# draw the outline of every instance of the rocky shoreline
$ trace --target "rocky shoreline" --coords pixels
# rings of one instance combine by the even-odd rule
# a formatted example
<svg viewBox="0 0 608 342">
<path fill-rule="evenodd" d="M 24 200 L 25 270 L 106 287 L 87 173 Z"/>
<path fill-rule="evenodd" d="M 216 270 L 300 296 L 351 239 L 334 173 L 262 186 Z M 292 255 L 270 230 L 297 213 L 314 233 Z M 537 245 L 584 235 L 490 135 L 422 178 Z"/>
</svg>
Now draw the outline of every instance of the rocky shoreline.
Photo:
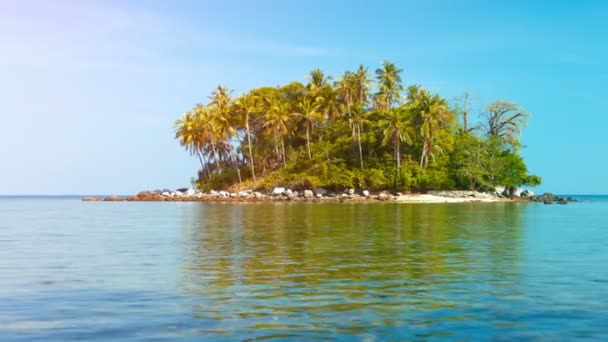
<svg viewBox="0 0 608 342">
<path fill-rule="evenodd" d="M 349 189 L 340 194 L 330 192 L 322 188 L 297 191 L 281 187 L 275 187 L 269 194 L 251 190 L 245 190 L 237 192 L 219 191 L 212 190 L 208 192 L 192 189 L 187 189 L 143 191 L 134 196 L 125 197 L 119 196 L 97 197 L 84 197 L 81 201 L 147 201 L 160 202 L 164 201 L 181 202 L 316 202 L 395 202 L 418 203 L 453 203 L 476 202 L 541 202 L 545 204 L 565 204 L 578 201 L 572 198 L 564 198 L 548 193 L 538 196 L 528 190 L 498 189 L 494 192 L 458 191 L 430 191 L 425 194 L 405 194 L 397 192 L 390 192 L 384 191 L 372 194 L 369 190 L 357 191 L 353 189 Z"/>
</svg>

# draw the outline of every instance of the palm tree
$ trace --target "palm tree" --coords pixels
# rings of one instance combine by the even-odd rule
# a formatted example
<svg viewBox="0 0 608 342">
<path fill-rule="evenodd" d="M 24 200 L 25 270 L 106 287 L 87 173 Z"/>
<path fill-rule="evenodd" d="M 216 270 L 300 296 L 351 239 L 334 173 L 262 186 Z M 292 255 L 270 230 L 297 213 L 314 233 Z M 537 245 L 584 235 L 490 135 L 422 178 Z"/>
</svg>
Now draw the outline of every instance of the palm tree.
<svg viewBox="0 0 608 342">
<path fill-rule="evenodd" d="M 400 154 L 400 146 L 402 142 L 412 143 L 412 129 L 410 117 L 410 114 L 407 107 L 403 107 L 392 108 L 387 112 L 384 119 L 379 122 L 380 126 L 384 128 L 383 135 L 384 136 L 383 143 L 387 144 L 392 143 L 394 150 L 394 155 L 396 160 L 397 170 L 400 170 L 401 163 Z"/>
<path fill-rule="evenodd" d="M 410 99 L 414 101 L 410 105 L 418 118 L 419 132 L 423 143 L 421 155 L 420 166 L 424 168 L 428 167 L 429 157 L 434 158 L 434 150 L 442 151 L 440 145 L 436 144 L 436 140 L 441 130 L 449 120 L 449 111 L 447 101 L 436 94 L 432 95 L 426 90 L 414 89 L 410 93 Z"/>
<path fill-rule="evenodd" d="M 310 134 L 315 123 L 323 119 L 322 115 L 318 111 L 319 103 L 315 102 L 308 98 L 304 98 L 298 105 L 298 111 L 292 115 L 298 116 L 304 119 L 306 128 L 306 138 L 308 154 L 310 159 L 312 159 L 310 144 Z"/>
<path fill-rule="evenodd" d="M 357 70 L 354 74 L 353 79 L 354 86 L 356 94 L 356 99 L 357 103 L 361 106 L 365 106 L 368 100 L 367 97 L 371 88 L 371 80 L 369 79 L 368 72 L 367 68 L 362 65 L 360 65 Z"/>
<path fill-rule="evenodd" d="M 361 169 L 364 169 L 363 157 L 362 150 L 361 135 L 362 127 L 366 124 L 370 122 L 366 117 L 366 113 L 361 105 L 356 105 L 353 109 L 351 113 L 349 121 L 353 129 L 353 136 L 357 138 L 358 149 Z"/>
<path fill-rule="evenodd" d="M 280 142 L 283 166 L 286 167 L 286 156 L 284 138 L 289 132 L 289 126 L 292 119 L 288 109 L 288 104 L 280 99 L 274 98 L 266 98 L 265 100 L 267 108 L 265 115 L 265 120 L 264 126 L 272 131 L 275 137 L 275 148 L 277 155 L 279 154 L 278 149 L 278 142 Z"/>
<path fill-rule="evenodd" d="M 403 70 L 398 68 L 394 63 L 385 60 L 380 67 L 375 72 L 378 83 L 379 93 L 387 104 L 383 105 L 385 110 L 389 110 L 394 102 L 398 101 L 400 93 L 403 89 L 401 74 Z"/>
<path fill-rule="evenodd" d="M 176 121 L 174 125 L 175 139 L 179 140 L 180 145 L 184 147 L 191 155 L 195 155 L 198 157 L 201 164 L 201 170 L 205 170 L 205 164 L 201 155 L 201 148 L 202 140 L 198 133 L 196 126 L 197 124 L 195 115 L 191 110 Z"/>
<path fill-rule="evenodd" d="M 254 159 L 251 141 L 250 122 L 250 116 L 257 111 L 259 107 L 258 100 L 255 96 L 250 94 L 246 94 L 237 99 L 235 103 L 237 107 L 241 112 L 245 114 L 245 127 L 248 147 L 249 153 L 249 158 L 250 166 L 252 174 L 253 181 L 256 182 L 256 177 L 254 163 Z"/>
<path fill-rule="evenodd" d="M 215 134 L 214 135 L 215 140 L 219 142 L 224 142 L 227 147 L 229 157 L 238 174 L 239 182 L 240 184 L 242 181 L 236 153 L 231 143 L 230 144 L 232 137 L 236 135 L 236 129 L 234 128 L 232 114 L 232 103 L 231 90 L 222 86 L 218 86 L 216 90 L 212 92 L 210 97 L 211 101 L 210 106 L 212 109 L 211 122 L 212 130 Z"/>
</svg>

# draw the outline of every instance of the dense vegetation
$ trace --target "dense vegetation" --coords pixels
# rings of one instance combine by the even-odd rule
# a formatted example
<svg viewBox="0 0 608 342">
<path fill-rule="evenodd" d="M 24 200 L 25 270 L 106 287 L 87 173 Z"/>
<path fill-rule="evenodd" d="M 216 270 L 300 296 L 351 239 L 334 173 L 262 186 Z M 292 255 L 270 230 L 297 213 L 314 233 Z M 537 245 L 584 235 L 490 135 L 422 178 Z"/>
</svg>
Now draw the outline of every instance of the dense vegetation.
<svg viewBox="0 0 608 342">
<path fill-rule="evenodd" d="M 197 188 L 218 189 L 232 187 L 267 189 L 277 185 L 299 188 L 325 187 L 337 190 L 348 188 L 423 191 L 433 189 L 456 189 L 489 190 L 497 186 L 539 185 L 540 177 L 530 175 L 520 153 L 520 132 L 530 114 L 512 102 L 495 101 L 480 115 L 476 124 L 472 124 L 469 98 L 466 94 L 452 104 L 437 94 L 433 94 L 417 85 L 403 87 L 402 70 L 392 63 L 384 62 L 374 73 L 374 78 L 363 65 L 353 72 L 348 71 L 335 81 L 317 69 L 311 71 L 307 84 L 293 82 L 283 86 L 257 88 L 235 98 L 227 88 L 220 86 L 212 93 L 208 105 L 198 104 L 175 123 L 175 137 L 191 154 L 199 159 L 201 168 L 195 181 Z"/>
</svg>

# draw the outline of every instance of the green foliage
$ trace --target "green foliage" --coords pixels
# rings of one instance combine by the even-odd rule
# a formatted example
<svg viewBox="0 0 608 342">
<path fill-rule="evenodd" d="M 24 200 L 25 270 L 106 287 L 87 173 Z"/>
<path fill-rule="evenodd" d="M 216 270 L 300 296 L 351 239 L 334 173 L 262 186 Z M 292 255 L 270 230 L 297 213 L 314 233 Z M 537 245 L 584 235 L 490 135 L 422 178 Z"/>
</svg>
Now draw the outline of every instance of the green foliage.
<svg viewBox="0 0 608 342">
<path fill-rule="evenodd" d="M 482 131 L 471 126 L 458 123 L 457 114 L 467 123 L 470 99 L 466 98 L 462 105 L 450 105 L 444 98 L 417 85 L 402 86 L 402 70 L 390 62 L 384 62 L 375 72 L 375 88 L 367 68 L 360 66 L 355 72 L 347 71 L 334 81 L 318 68 L 311 72 L 307 84 L 292 82 L 284 86 L 256 88 L 234 99 L 229 88 L 218 86 L 211 95 L 209 104 L 198 104 L 175 123 L 175 137 L 186 150 L 200 161 L 201 169 L 195 182 L 198 187 L 207 190 L 242 186 L 268 191 L 277 186 L 287 186 L 294 189 L 324 187 L 338 191 L 349 188 L 377 190 L 422 191 L 437 189 L 464 189 L 489 190 L 498 185 L 507 186 L 540 185 L 541 177 L 530 175 L 520 153 L 519 134 L 530 115 L 514 103 L 497 101 L 490 105 L 483 114 Z"/>
</svg>

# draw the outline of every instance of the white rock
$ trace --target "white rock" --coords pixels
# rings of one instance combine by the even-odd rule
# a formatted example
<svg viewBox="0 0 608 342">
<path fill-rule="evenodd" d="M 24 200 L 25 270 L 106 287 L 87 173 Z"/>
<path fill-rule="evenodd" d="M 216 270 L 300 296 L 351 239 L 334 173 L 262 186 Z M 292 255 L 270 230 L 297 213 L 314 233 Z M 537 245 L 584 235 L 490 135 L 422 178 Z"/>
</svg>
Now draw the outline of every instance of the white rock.
<svg viewBox="0 0 608 342">
<path fill-rule="evenodd" d="M 238 194 L 238 196 L 243 198 L 248 196 L 249 194 L 248 192 L 244 191 L 240 191 Z"/>
<path fill-rule="evenodd" d="M 228 197 L 230 195 L 229 192 L 224 191 L 220 191 L 219 194 L 219 196 L 224 197 Z"/>
<path fill-rule="evenodd" d="M 355 189 L 354 189 L 350 188 L 352 189 L 348 189 L 347 193 L 350 195 L 353 195 L 355 193 Z"/>
<path fill-rule="evenodd" d="M 169 192 L 165 192 L 167 191 L 161 193 L 161 195 L 165 197 L 171 197 L 171 193 Z"/>
<path fill-rule="evenodd" d="M 287 195 L 289 195 L 293 193 L 291 189 L 286 189 L 288 190 L 285 190 L 284 194 Z"/>
<path fill-rule="evenodd" d="M 272 193 L 271 194 L 275 196 L 280 195 L 282 195 L 285 191 L 286 189 L 283 187 L 275 187 L 272 191 Z"/>
<path fill-rule="evenodd" d="M 322 188 L 317 188 L 313 190 L 315 194 L 319 195 L 323 195 L 322 196 L 327 194 L 329 192 L 326 189 Z"/>
<path fill-rule="evenodd" d="M 179 191 L 175 191 L 173 194 L 173 196 L 178 197 L 183 197 L 184 195 L 183 193 Z"/>
<path fill-rule="evenodd" d="M 186 196 L 194 196 L 196 193 L 197 192 L 193 189 L 189 189 L 183 194 Z"/>
<path fill-rule="evenodd" d="M 238 194 L 236 193 L 231 193 L 233 192 L 229 193 L 229 196 L 233 198 L 238 196 Z"/>
<path fill-rule="evenodd" d="M 323 195 L 319 193 L 319 194 L 316 195 L 317 198 L 322 198 L 323 196 Z"/>
<path fill-rule="evenodd" d="M 368 190 L 363 190 L 362 193 L 363 196 L 368 197 L 369 197 L 370 193 Z"/>
<path fill-rule="evenodd" d="M 504 186 L 496 186 L 495 188 L 495 192 L 498 194 L 504 194 L 506 189 Z"/>
<path fill-rule="evenodd" d="M 264 195 L 262 193 L 258 192 L 255 192 L 253 193 L 255 198 L 262 198 Z"/>
<path fill-rule="evenodd" d="M 209 194 L 215 196 L 219 194 L 220 193 L 214 190 L 210 190 Z"/>
<path fill-rule="evenodd" d="M 195 195 L 197 199 L 198 197 L 199 199 L 204 197 L 204 194 L 201 192 L 200 192 Z"/>
<path fill-rule="evenodd" d="M 304 190 L 303 196 L 305 197 L 303 198 L 313 198 L 314 196 L 314 195 L 313 191 L 309 190 Z"/>
</svg>

